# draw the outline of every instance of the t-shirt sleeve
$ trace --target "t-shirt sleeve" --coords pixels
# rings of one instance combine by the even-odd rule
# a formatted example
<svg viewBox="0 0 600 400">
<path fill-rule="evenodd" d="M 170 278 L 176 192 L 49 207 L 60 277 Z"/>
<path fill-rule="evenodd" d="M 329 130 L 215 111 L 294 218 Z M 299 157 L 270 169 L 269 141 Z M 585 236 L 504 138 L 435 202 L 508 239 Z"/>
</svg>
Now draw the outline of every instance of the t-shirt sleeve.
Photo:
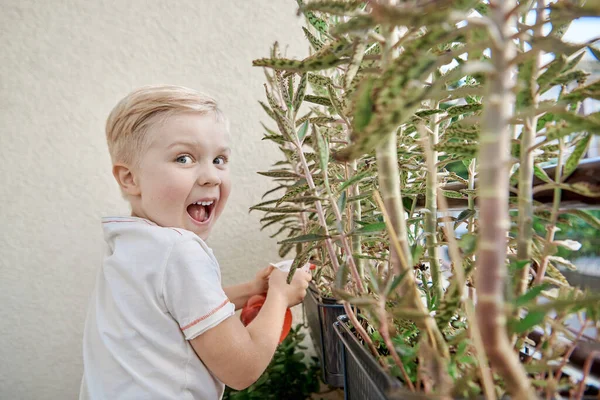
<svg viewBox="0 0 600 400">
<path fill-rule="evenodd" d="M 218 266 L 199 242 L 192 240 L 175 243 L 167 262 L 164 277 L 163 294 L 167 309 L 178 323 L 186 339 L 191 340 L 234 314 L 235 306 L 228 299 L 222 288 Z"/>
</svg>

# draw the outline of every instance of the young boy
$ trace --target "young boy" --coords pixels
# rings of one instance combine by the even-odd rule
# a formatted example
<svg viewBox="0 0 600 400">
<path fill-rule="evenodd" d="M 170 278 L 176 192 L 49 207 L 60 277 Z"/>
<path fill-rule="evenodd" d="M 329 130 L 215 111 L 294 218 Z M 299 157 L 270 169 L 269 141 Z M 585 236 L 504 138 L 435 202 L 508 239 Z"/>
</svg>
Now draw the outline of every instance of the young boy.
<svg viewBox="0 0 600 400">
<path fill-rule="evenodd" d="M 311 277 L 308 272 L 298 270 L 291 283 L 287 285 L 285 273 L 268 267 L 258 272 L 254 281 L 222 289 L 219 265 L 205 242 L 225 206 L 231 187 L 228 163 L 230 152 L 227 142 L 227 124 L 215 101 L 207 96 L 186 88 L 173 86 L 152 86 L 139 89 L 126 96 L 111 112 L 106 125 L 107 142 L 113 165 L 113 174 L 132 210 L 131 216 L 104 218 L 102 222 L 107 248 L 86 319 L 83 343 L 84 372 L 79 399 L 192 399 L 215 400 L 221 398 L 225 384 L 239 391 L 255 382 L 269 364 L 278 343 L 286 309 L 302 301 Z M 234 314 L 251 295 L 265 293 L 267 298 L 258 316 L 246 328 Z"/>
</svg>

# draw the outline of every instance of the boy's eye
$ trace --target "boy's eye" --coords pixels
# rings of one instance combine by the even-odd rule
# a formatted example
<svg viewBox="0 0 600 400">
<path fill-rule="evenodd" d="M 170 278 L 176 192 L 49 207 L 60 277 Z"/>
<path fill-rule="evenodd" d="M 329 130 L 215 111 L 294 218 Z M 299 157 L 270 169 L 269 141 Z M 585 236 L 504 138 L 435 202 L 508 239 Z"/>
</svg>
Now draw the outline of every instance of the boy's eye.
<svg viewBox="0 0 600 400">
<path fill-rule="evenodd" d="M 228 160 L 227 157 L 223 156 L 219 156 L 213 160 L 213 163 L 218 165 L 222 165 L 226 164 Z"/>
<path fill-rule="evenodd" d="M 178 163 L 184 164 L 188 164 L 193 162 L 193 160 L 191 156 L 189 155 L 182 155 L 178 157 L 177 157 L 175 161 Z"/>
</svg>

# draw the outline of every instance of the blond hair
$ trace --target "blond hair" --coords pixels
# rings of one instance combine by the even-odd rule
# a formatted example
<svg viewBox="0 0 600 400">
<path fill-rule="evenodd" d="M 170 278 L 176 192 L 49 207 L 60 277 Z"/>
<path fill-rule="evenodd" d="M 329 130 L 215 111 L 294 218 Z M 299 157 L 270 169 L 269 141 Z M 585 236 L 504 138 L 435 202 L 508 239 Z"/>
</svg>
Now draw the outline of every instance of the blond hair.
<svg viewBox="0 0 600 400">
<path fill-rule="evenodd" d="M 154 85 L 139 88 L 128 94 L 113 108 L 107 120 L 106 127 L 106 135 L 109 151 L 113 164 L 120 163 L 131 165 L 139 161 L 137 155 L 145 150 L 148 143 L 147 131 L 153 125 L 161 122 L 173 115 L 180 113 L 192 113 L 206 114 L 213 113 L 217 119 L 225 121 L 225 117 L 219 108 L 215 99 L 207 95 L 185 87 L 170 85 Z"/>
</svg>

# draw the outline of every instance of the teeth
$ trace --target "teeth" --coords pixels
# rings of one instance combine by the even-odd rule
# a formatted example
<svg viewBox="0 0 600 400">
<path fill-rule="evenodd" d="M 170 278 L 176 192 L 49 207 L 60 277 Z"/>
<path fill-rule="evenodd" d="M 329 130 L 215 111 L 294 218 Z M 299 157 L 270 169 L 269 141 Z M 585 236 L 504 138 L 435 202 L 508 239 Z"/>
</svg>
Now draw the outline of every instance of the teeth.
<svg viewBox="0 0 600 400">
<path fill-rule="evenodd" d="M 196 204 L 204 206 L 209 206 L 213 204 L 215 202 L 213 201 L 206 201 L 202 202 L 197 202 L 193 204 Z"/>
</svg>

